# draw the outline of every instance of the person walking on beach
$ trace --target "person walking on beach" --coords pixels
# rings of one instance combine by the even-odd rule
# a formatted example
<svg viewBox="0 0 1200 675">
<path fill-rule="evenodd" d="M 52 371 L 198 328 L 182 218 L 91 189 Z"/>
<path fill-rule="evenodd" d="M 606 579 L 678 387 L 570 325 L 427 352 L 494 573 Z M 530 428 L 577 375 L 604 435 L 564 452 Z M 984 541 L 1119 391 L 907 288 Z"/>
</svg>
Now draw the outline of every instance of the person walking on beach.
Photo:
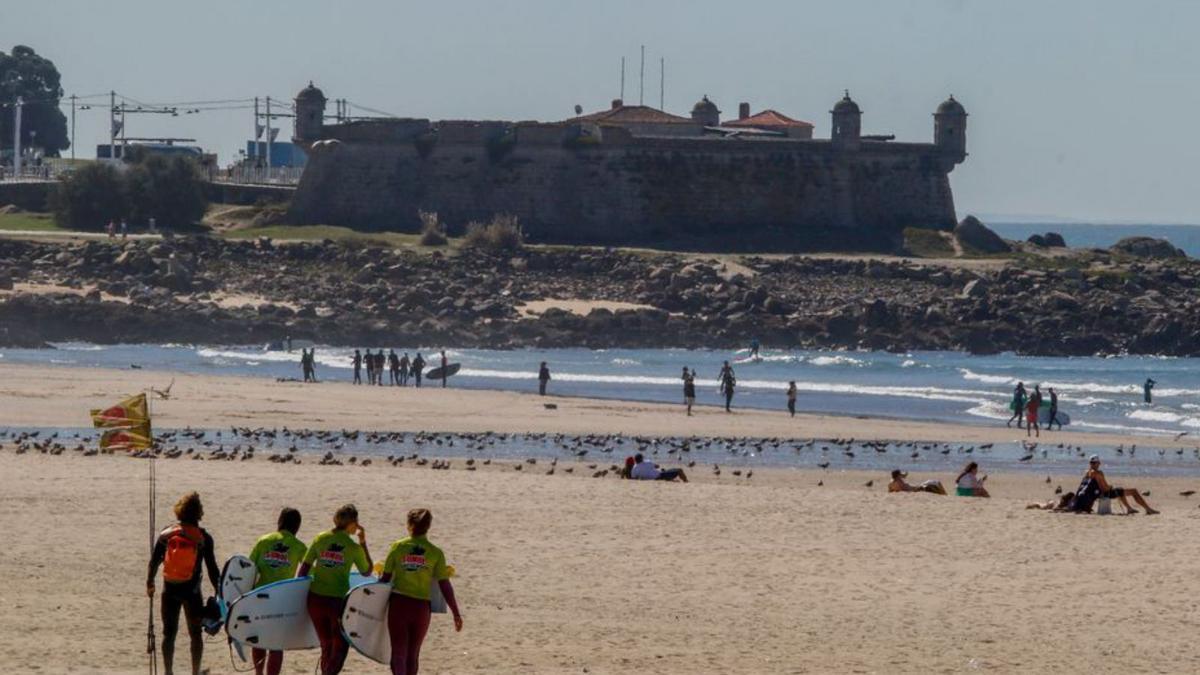
<svg viewBox="0 0 1200 675">
<path fill-rule="evenodd" d="M 409 376 L 410 360 L 406 351 L 401 358 L 399 364 L 399 368 L 400 386 L 406 386 Z"/>
<path fill-rule="evenodd" d="M 353 384 L 358 385 L 362 385 L 361 372 L 363 358 L 359 349 L 355 349 L 352 361 L 354 374 L 353 375 Z"/>
<path fill-rule="evenodd" d="M 1143 386 L 1144 396 L 1144 401 L 1147 405 L 1152 403 L 1152 390 L 1157 383 L 1151 378 L 1147 378 Z"/>
<path fill-rule="evenodd" d="M 1047 429 L 1051 430 L 1054 424 L 1057 423 L 1060 431 L 1062 428 L 1062 423 L 1058 419 L 1058 397 L 1054 387 L 1048 387 L 1049 398 L 1049 413 L 1047 425 Z"/>
<path fill-rule="evenodd" d="M 308 350 L 302 348 L 301 364 L 303 375 L 303 381 L 307 383 L 315 380 L 312 362 L 312 358 Z"/>
<path fill-rule="evenodd" d="M 731 402 L 733 397 L 736 384 L 736 378 L 733 370 L 726 361 L 721 373 L 720 386 L 725 399 L 725 408 L 726 412 L 731 412 Z"/>
<path fill-rule="evenodd" d="M 1040 402 L 1040 395 L 1034 395 L 1029 397 L 1026 407 L 1026 424 L 1027 438 L 1032 430 L 1036 437 L 1040 437 L 1040 426 L 1038 421 Z"/>
<path fill-rule="evenodd" d="M 412 373 L 414 377 L 415 385 L 417 388 L 421 388 L 423 374 L 423 370 L 425 366 L 425 362 L 420 352 L 418 352 L 412 363 Z"/>
<path fill-rule="evenodd" d="M 448 359 L 444 349 L 440 351 L 440 364 L 442 376 L 441 380 L 443 388 L 447 387 L 448 379 L 447 366 L 448 368 Z"/>
<path fill-rule="evenodd" d="M 687 367 L 684 367 L 682 374 L 684 399 L 687 413 L 687 416 L 692 416 L 692 410 L 695 400 L 695 375 L 694 371 L 690 373 Z"/>
<path fill-rule="evenodd" d="M 393 387 L 399 385 L 399 371 L 400 365 L 399 358 L 393 349 L 389 349 L 388 357 L 390 377 L 390 383 Z"/>
<path fill-rule="evenodd" d="M 384 564 L 380 582 L 392 584 L 386 619 L 392 652 L 390 662 L 392 675 L 414 675 L 418 672 L 421 647 L 429 627 L 431 616 L 431 589 L 435 581 L 453 616 L 455 631 L 460 632 L 463 627 L 463 618 L 457 603 L 450 578 L 451 573 L 442 550 L 428 540 L 427 535 L 432 522 L 432 513 L 427 509 L 420 508 L 409 511 L 406 522 L 409 536 L 393 543 Z"/>
<path fill-rule="evenodd" d="M 173 507 L 178 522 L 162 531 L 155 542 L 147 572 L 147 595 L 153 599 L 155 592 L 155 578 L 161 564 L 163 571 L 163 588 L 160 603 L 160 614 L 162 625 L 162 654 L 167 675 L 173 674 L 175 644 L 181 609 L 185 617 L 191 642 L 191 668 L 193 675 L 199 675 L 204 645 L 201 624 L 204 604 L 201 595 L 201 583 L 205 570 L 215 593 L 219 593 L 219 574 L 215 557 L 215 544 L 210 534 L 198 525 L 203 517 L 203 507 L 198 493 L 192 492 L 183 496 Z"/>
<path fill-rule="evenodd" d="M 1016 419 L 1018 428 L 1022 428 L 1022 418 L 1025 412 L 1026 394 L 1024 387 L 1023 382 L 1019 382 L 1014 390 L 1012 401 L 1010 405 L 1013 413 L 1005 425 L 1011 427 L 1012 422 Z"/>
<path fill-rule="evenodd" d="M 538 376 L 539 384 L 539 395 L 544 396 L 546 395 L 546 389 L 551 377 L 550 371 L 546 362 L 542 361 L 540 365 Z"/>
<path fill-rule="evenodd" d="M 351 572 L 355 567 L 361 574 L 369 574 L 373 564 L 367 545 L 365 531 L 358 523 L 358 511 L 354 505 L 348 504 L 338 509 L 334 516 L 334 529 L 318 534 L 309 547 L 297 572 L 297 577 L 312 576 L 307 602 L 307 611 L 318 637 L 320 645 L 320 671 L 322 675 L 337 675 L 343 667 L 349 648 L 342 631 L 341 620 Z M 351 539 L 357 533 L 358 542 Z"/>
<path fill-rule="evenodd" d="M 307 546 L 296 537 L 301 524 L 301 513 L 292 507 L 284 507 L 278 516 L 276 531 L 260 537 L 251 551 L 249 558 L 256 568 L 255 589 L 260 588 L 269 584 L 293 578 L 307 551 Z M 282 669 L 283 651 L 268 651 L 253 647 L 252 660 L 256 675 L 279 675 Z"/>
<path fill-rule="evenodd" d="M 795 416 L 796 403 L 798 391 L 795 381 L 790 381 L 787 391 L 787 407 L 791 417 Z"/>
<path fill-rule="evenodd" d="M 382 378 L 387 366 L 387 358 L 380 347 L 375 354 L 374 360 L 376 371 L 376 386 L 383 386 Z"/>
</svg>

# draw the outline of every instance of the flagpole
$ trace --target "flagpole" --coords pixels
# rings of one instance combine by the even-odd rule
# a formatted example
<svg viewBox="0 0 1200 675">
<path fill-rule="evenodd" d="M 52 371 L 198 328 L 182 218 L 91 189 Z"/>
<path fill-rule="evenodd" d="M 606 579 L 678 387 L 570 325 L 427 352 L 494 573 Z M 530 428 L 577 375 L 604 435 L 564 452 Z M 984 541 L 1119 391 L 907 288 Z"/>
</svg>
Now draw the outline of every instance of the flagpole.
<svg viewBox="0 0 1200 675">
<path fill-rule="evenodd" d="M 155 459 L 152 453 L 149 459 L 149 531 L 150 553 L 153 557 L 156 537 L 156 478 Z M 153 609 L 154 607 L 153 596 L 149 596 L 148 608 L 147 651 L 151 657 L 149 667 L 150 675 L 157 675 L 157 656 Z"/>
</svg>

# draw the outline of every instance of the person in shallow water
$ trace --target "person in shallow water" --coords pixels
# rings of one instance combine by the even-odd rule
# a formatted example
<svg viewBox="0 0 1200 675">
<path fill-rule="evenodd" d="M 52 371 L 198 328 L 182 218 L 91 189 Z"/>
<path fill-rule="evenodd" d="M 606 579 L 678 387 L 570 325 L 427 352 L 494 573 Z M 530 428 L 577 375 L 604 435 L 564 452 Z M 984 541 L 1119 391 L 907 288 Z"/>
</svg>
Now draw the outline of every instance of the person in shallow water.
<svg viewBox="0 0 1200 675">
<path fill-rule="evenodd" d="M 400 369 L 399 375 L 400 379 L 400 386 L 407 386 L 408 376 L 409 378 L 410 360 L 406 351 L 401 358 L 399 363 Z"/>
<path fill-rule="evenodd" d="M 795 381 L 790 381 L 787 391 L 787 408 L 791 417 L 795 416 L 797 393 L 797 387 Z"/>
<path fill-rule="evenodd" d="M 263 536 L 258 539 L 249 556 L 256 569 L 255 589 L 260 588 L 266 585 L 294 577 L 298 566 L 306 554 L 307 546 L 295 537 L 301 525 L 301 513 L 294 508 L 284 507 L 279 514 L 276 531 Z M 279 675 L 282 669 L 283 651 L 268 651 L 257 648 L 252 648 L 252 660 L 256 675 Z"/>
<path fill-rule="evenodd" d="M 1013 413 L 1005 425 L 1011 427 L 1012 421 L 1017 420 L 1018 428 L 1022 428 L 1022 417 L 1024 416 L 1026 399 L 1026 394 L 1023 383 L 1019 381 L 1014 390 L 1013 397 L 1010 406 Z"/>
<path fill-rule="evenodd" d="M 348 504 L 338 509 L 334 517 L 334 529 L 318 534 L 310 544 L 296 577 L 312 576 L 306 608 L 320 642 L 320 671 L 322 675 L 337 675 L 343 667 L 349 648 L 342 630 L 341 619 L 352 570 L 356 568 L 361 574 L 368 574 L 373 565 L 366 541 L 365 530 L 358 524 L 358 511 L 354 505 Z M 357 533 L 358 542 L 351 539 Z"/>
<path fill-rule="evenodd" d="M 757 338 L 753 338 L 750 343 L 749 354 L 749 358 L 756 359 L 760 358 L 760 342 Z"/>
<path fill-rule="evenodd" d="M 1157 383 L 1151 378 L 1147 378 L 1143 386 L 1144 396 L 1144 401 L 1147 405 L 1152 403 L 1152 390 Z"/>
<path fill-rule="evenodd" d="M 155 543 L 147 572 L 147 596 L 155 596 L 155 578 L 161 564 L 164 580 L 160 608 L 162 627 L 162 654 L 167 675 L 173 673 L 175 644 L 181 609 L 186 620 L 191 643 L 191 673 L 199 675 L 204 645 L 202 631 L 203 601 L 201 595 L 202 571 L 206 571 L 215 592 L 219 593 L 219 574 L 216 562 L 214 540 L 207 531 L 199 527 L 204 512 L 199 493 L 192 492 L 183 496 L 173 507 L 178 523 L 161 532 Z"/>
</svg>

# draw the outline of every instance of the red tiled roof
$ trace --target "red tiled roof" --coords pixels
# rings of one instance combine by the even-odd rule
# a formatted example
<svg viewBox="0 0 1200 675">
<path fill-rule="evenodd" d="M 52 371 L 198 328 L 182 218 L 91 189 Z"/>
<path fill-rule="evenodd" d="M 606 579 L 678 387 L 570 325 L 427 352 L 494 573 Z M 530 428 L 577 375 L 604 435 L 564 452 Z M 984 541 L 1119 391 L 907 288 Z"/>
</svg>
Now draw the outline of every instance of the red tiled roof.
<svg viewBox="0 0 1200 675">
<path fill-rule="evenodd" d="M 734 127 L 794 127 L 813 128 L 813 124 L 805 121 L 793 119 L 773 110 L 768 109 L 744 119 L 733 120 L 725 122 L 721 126 Z"/>
<path fill-rule="evenodd" d="M 618 125 L 623 124 L 644 124 L 648 123 L 661 124 L 695 124 L 691 119 L 671 114 L 648 106 L 626 105 L 580 116 L 565 121 L 570 122 L 592 122 Z"/>
</svg>

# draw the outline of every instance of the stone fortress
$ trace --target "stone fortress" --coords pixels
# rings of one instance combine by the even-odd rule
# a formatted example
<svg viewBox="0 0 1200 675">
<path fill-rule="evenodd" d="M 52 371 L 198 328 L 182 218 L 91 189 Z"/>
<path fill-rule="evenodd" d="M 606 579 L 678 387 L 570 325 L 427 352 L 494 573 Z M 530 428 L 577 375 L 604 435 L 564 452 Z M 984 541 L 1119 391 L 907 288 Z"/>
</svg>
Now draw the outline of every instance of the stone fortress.
<svg viewBox="0 0 1200 675">
<path fill-rule="evenodd" d="M 499 213 L 515 215 L 532 241 L 614 244 L 674 244 L 737 248 L 844 249 L 889 247 L 906 226 L 952 229 L 956 216 L 948 173 L 966 158 L 966 111 L 952 96 L 936 108 L 933 143 L 894 142 L 891 137 L 862 135 L 860 107 L 847 94 L 831 109 L 831 138 L 813 139 L 813 125 L 768 110 L 752 115 L 748 104 L 740 104 L 737 119 L 722 121 L 717 105 L 704 96 L 686 118 L 650 107 L 614 101 L 609 109 L 556 122 L 444 121 L 410 118 L 363 120 L 325 124 L 325 94 L 310 83 L 295 99 L 294 141 L 309 150 L 309 161 L 289 208 L 289 221 L 304 224 L 333 224 L 368 230 L 417 231 L 420 211 L 436 212 L 454 233 L 473 221 L 486 222 Z"/>
</svg>

